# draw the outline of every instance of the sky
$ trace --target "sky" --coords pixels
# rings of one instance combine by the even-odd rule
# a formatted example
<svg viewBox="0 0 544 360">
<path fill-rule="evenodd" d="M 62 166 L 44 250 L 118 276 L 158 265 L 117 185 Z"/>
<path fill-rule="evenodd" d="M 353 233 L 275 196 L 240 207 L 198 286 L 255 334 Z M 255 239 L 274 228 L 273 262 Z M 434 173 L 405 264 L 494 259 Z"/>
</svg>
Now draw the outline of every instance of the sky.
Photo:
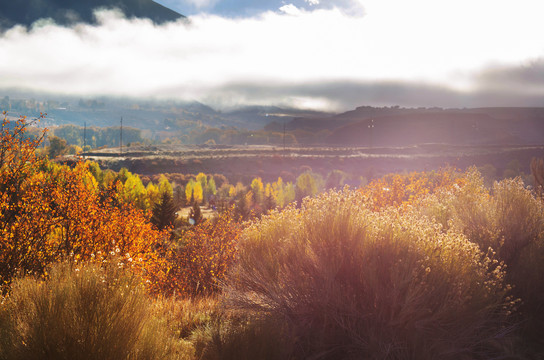
<svg viewBox="0 0 544 360">
<path fill-rule="evenodd" d="M 63 27 L 42 20 L 29 29 L 15 27 L 0 34 L 0 96 L 15 89 L 85 97 L 111 96 L 199 101 L 221 110 L 244 105 L 271 105 L 333 111 L 347 111 L 358 106 L 453 107 L 504 106 L 544 106 L 544 20 L 544 2 L 535 0 L 337 0 L 161 0 L 157 2 L 188 16 L 189 20 L 157 25 L 142 19 L 127 20 L 121 13 L 113 11 L 96 11 L 98 25 L 79 25 Z"/>
</svg>

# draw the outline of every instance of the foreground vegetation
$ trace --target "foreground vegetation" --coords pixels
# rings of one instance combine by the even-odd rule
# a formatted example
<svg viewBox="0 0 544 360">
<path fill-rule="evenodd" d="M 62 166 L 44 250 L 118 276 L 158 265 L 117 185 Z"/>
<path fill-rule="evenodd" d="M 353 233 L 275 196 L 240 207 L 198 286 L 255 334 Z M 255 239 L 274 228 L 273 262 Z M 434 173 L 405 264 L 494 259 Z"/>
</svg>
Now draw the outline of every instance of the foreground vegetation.
<svg viewBox="0 0 544 360">
<path fill-rule="evenodd" d="M 157 197 L 138 197 L 128 180 L 136 176 L 125 173 L 107 175 L 94 165 L 81 162 L 72 168 L 55 164 L 35 154 L 41 139 L 26 139 L 23 119 L 17 125 L 4 122 L 0 152 L 0 279 L 3 295 L 0 305 L 0 359 L 353 359 L 541 359 L 544 355 L 543 329 L 544 319 L 544 210 L 539 188 L 530 191 L 519 178 L 502 180 L 489 188 L 475 168 L 462 173 L 451 170 L 386 176 L 358 189 L 331 190 L 319 194 L 311 175 L 301 179 L 299 188 L 308 187 L 312 194 L 299 194 L 301 201 L 249 216 L 250 222 L 240 222 L 240 211 L 227 206 L 216 218 L 176 227 L 159 214 L 174 197 L 175 186 L 165 180 L 157 186 Z M 245 191 L 246 204 L 262 204 L 278 195 L 255 181 Z M 214 194 L 207 175 L 194 180 L 187 195 L 197 205 L 201 190 Z"/>
</svg>

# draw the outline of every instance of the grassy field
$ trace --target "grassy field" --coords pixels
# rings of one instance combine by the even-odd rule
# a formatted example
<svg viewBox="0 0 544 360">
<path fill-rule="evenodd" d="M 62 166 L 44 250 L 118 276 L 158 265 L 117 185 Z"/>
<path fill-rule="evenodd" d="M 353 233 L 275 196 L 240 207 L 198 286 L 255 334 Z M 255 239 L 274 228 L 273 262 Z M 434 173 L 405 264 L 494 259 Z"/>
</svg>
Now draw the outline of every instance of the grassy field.
<svg viewBox="0 0 544 360">
<path fill-rule="evenodd" d="M 416 146 L 393 148 L 300 147 L 246 146 L 181 146 L 171 145 L 124 148 L 121 156 L 118 147 L 93 151 L 86 154 L 86 158 L 99 162 L 102 167 L 118 170 L 123 166 L 133 172 L 146 175 L 161 173 L 172 173 L 195 174 L 200 172 L 224 174 L 232 183 L 249 178 L 259 176 L 267 181 L 274 181 L 282 172 L 284 180 L 290 174 L 296 176 L 302 172 L 301 167 L 308 167 L 324 176 L 333 170 L 341 170 L 356 177 L 374 178 L 388 173 L 410 171 L 424 171 L 446 166 L 451 166 L 463 169 L 473 165 L 480 167 L 489 164 L 496 168 L 499 173 L 503 172 L 509 162 L 516 161 L 527 166 L 522 171 L 529 173 L 528 165 L 532 157 L 544 157 L 544 146 L 457 146 L 438 144 L 428 144 Z"/>
</svg>

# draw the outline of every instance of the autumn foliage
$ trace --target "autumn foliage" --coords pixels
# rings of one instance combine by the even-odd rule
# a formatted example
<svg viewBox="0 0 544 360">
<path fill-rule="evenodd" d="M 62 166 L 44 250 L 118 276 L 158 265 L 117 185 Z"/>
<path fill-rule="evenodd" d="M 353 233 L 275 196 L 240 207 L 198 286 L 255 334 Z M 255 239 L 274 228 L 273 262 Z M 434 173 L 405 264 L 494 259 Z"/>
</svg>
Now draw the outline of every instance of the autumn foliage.
<svg viewBox="0 0 544 360">
<path fill-rule="evenodd" d="M 27 126 L 26 120 L 22 118 L 14 125 L 5 119 L 3 123 L 0 152 L 0 282 L 5 292 L 16 273 L 46 274 L 47 266 L 68 256 L 79 261 L 100 257 L 112 253 L 120 254 L 140 264 L 142 269 L 157 262 L 156 250 L 161 244 L 165 234 L 154 229 L 143 212 L 120 200 L 117 186 L 114 182 L 107 188 L 99 188 L 86 163 L 80 162 L 73 168 L 58 165 L 37 157 L 35 151 L 44 137 L 33 139 L 25 137 Z"/>
<path fill-rule="evenodd" d="M 450 168 L 446 168 L 438 171 L 424 172 L 414 172 L 407 174 L 389 174 L 379 179 L 374 180 L 360 190 L 362 194 L 373 200 L 373 207 L 375 211 L 380 210 L 390 206 L 397 207 L 405 207 L 413 203 L 417 199 L 434 192 L 439 189 L 453 186 L 454 184 L 461 185 L 466 181 L 456 171 Z"/>
<path fill-rule="evenodd" d="M 334 190 L 320 194 L 324 186 L 333 189 L 342 186 L 344 174 L 336 172 L 325 181 L 308 170 L 292 182 L 265 183 L 258 177 L 248 186 L 223 182 L 217 190 L 214 177 L 199 173 L 185 185 L 173 186 L 163 175 L 156 186 L 123 169 L 118 173 L 100 170 L 97 164 L 77 161 L 69 168 L 36 155 L 45 133 L 29 136 L 29 122 L 24 117 L 15 122 L 3 120 L 0 142 L 0 358 L 43 358 L 47 351 L 84 354 L 90 358 L 108 358 L 104 352 L 120 349 L 112 358 L 285 359 L 385 358 L 396 359 L 543 358 L 544 346 L 540 335 L 544 330 L 544 284 L 544 204 L 540 193 L 527 188 L 521 179 L 506 179 L 487 187 L 475 168 L 460 174 L 450 169 L 429 172 L 387 175 L 357 190 Z M 177 217 L 175 210 L 188 202 L 196 207 L 214 204 L 223 211 L 192 226 Z M 543 163 L 534 161 L 533 171 L 540 171 Z M 40 342 L 33 342 L 34 334 L 43 335 Z M 239 222 L 254 213 L 250 223 Z M 4 356 L 13 350 L 18 357 Z"/>
<path fill-rule="evenodd" d="M 237 243 L 241 229 L 241 225 L 235 221 L 232 215 L 232 211 L 226 211 L 215 218 L 206 221 L 192 228 L 183 235 L 180 243 L 172 247 L 166 256 L 168 265 L 167 276 L 159 291 L 164 294 L 176 294 L 186 296 L 210 295 L 218 292 L 226 274 L 235 261 Z"/>
</svg>

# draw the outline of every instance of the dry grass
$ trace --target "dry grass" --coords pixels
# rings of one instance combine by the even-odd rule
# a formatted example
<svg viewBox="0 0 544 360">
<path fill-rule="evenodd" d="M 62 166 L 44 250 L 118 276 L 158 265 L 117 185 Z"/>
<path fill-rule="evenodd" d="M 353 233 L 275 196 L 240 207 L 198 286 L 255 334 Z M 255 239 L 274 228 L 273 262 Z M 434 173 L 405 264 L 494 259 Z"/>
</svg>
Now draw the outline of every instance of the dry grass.
<svg viewBox="0 0 544 360">
<path fill-rule="evenodd" d="M 247 229 L 240 245 L 240 258 L 238 266 L 232 274 L 227 292 L 231 304 L 241 308 L 262 311 L 287 322 L 297 338 L 294 356 L 298 358 L 333 359 L 341 358 L 396 359 L 438 359 L 487 358 L 497 354 L 497 345 L 504 334 L 504 321 L 512 308 L 503 279 L 504 273 L 472 243 L 459 233 L 443 232 L 440 226 L 419 217 L 404 215 L 392 209 L 377 213 L 369 210 L 366 201 L 352 191 L 329 193 L 305 202 L 300 210 L 291 208 L 264 218 Z"/>
<path fill-rule="evenodd" d="M 216 319 L 222 311 L 221 305 L 219 301 L 216 297 L 190 298 L 181 298 L 169 297 L 171 298 L 157 299 L 153 305 L 153 312 L 157 318 L 162 319 L 171 332 L 178 338 L 187 341 L 196 330 L 206 327 Z"/>
<path fill-rule="evenodd" d="M 284 323 L 275 319 L 250 312 L 237 313 L 228 311 L 223 313 L 207 326 L 198 329 L 192 334 L 191 339 L 195 347 L 196 358 L 203 360 L 251 360 L 255 359 L 266 360 L 289 360 L 293 349 L 293 342 Z"/>
<path fill-rule="evenodd" d="M 92 264 L 80 265 L 62 263 L 54 266 L 51 270 L 49 279 L 45 281 L 29 277 L 17 279 L 13 284 L 11 293 L 0 308 L 0 330 L 3 336 L 0 358 L 7 359 L 83 359 L 149 359 L 180 358 L 174 355 L 184 353 L 168 332 L 162 328 L 159 320 L 151 315 L 151 303 L 140 284 L 140 280 L 130 273 L 112 264 L 101 267 Z"/>
<path fill-rule="evenodd" d="M 467 186 L 439 192 L 424 199 L 413 209 L 415 216 L 427 216 L 443 224 L 445 228 L 465 234 L 469 240 L 477 244 L 482 250 L 496 253 L 496 257 L 506 269 L 505 280 L 513 286 L 512 296 L 521 300 L 517 320 L 519 324 L 522 343 L 517 352 L 526 353 L 525 347 L 538 358 L 544 356 L 544 341 L 540 335 L 544 330 L 544 257 L 544 206 L 541 200 L 525 187 L 520 179 L 507 179 L 495 183 L 490 190 L 485 187 L 481 175 L 473 170 L 467 176 Z"/>
</svg>

